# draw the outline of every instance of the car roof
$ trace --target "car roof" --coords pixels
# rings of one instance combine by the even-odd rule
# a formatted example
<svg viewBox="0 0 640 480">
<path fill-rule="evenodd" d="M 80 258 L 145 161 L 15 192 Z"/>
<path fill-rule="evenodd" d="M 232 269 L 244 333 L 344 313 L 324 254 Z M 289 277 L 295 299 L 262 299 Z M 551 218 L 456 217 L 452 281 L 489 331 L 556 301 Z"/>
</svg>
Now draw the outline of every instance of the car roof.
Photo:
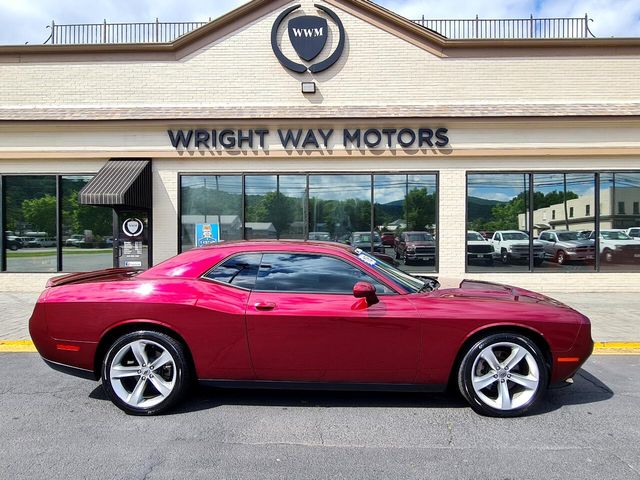
<svg viewBox="0 0 640 480">
<path fill-rule="evenodd" d="M 292 251 L 296 252 L 345 254 L 353 252 L 353 246 L 332 242 L 293 240 L 238 240 L 236 241 L 227 241 L 212 245 L 193 249 L 173 257 L 161 263 L 138 275 L 138 278 L 155 278 L 159 277 L 182 278 L 197 278 L 218 262 L 233 254 L 247 252 Z"/>
</svg>

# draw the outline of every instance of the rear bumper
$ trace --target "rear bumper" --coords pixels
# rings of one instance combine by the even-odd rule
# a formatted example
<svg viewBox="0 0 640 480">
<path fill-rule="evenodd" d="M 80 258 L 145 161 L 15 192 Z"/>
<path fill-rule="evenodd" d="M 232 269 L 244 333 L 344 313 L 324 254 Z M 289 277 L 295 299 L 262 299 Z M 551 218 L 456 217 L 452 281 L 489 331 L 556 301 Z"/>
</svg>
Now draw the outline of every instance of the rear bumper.
<svg viewBox="0 0 640 480">
<path fill-rule="evenodd" d="M 49 360 L 44 357 L 42 357 L 43 360 L 48 366 L 57 371 L 77 377 L 89 380 L 93 380 L 96 381 L 97 379 L 94 371 L 72 366 Z"/>
</svg>

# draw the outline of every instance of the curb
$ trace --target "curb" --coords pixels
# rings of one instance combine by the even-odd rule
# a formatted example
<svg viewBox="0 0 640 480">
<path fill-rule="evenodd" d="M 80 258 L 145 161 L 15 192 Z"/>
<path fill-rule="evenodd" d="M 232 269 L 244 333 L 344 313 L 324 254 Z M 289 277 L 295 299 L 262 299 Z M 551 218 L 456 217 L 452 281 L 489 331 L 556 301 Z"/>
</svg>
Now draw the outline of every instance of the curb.
<svg viewBox="0 0 640 480">
<path fill-rule="evenodd" d="M 593 355 L 627 355 L 631 354 L 636 355 L 640 354 L 640 342 L 594 342 Z M 0 353 L 36 353 L 37 351 L 31 340 L 0 340 Z"/>
</svg>

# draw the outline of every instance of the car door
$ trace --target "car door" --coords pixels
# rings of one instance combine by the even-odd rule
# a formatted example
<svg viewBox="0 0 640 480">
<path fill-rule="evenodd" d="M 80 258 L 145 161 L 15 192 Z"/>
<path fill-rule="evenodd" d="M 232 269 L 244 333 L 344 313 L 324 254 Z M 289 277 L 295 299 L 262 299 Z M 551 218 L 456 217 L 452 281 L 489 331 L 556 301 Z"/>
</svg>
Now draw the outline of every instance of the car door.
<svg viewBox="0 0 640 480">
<path fill-rule="evenodd" d="M 300 253 L 264 253 L 254 289 L 251 293 L 246 313 L 249 346 L 257 379 L 267 380 L 334 382 L 410 383 L 414 381 L 418 370 L 421 332 L 416 309 L 407 299 L 346 260 L 328 255 Z M 353 285 L 359 281 L 368 281 L 374 284 L 378 293 L 379 303 L 369 306 L 353 296 Z"/>
</svg>

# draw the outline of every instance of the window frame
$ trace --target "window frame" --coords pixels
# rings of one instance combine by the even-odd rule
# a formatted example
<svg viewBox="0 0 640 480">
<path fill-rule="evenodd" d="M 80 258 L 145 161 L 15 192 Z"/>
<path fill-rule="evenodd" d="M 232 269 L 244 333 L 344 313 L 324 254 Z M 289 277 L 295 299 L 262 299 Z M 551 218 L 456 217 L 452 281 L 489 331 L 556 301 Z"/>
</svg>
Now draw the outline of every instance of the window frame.
<svg viewBox="0 0 640 480">
<path fill-rule="evenodd" d="M 600 273 L 613 273 L 601 268 L 600 245 L 601 204 L 600 200 L 601 186 L 601 178 L 606 175 L 627 174 L 634 174 L 640 176 L 640 169 L 621 170 L 617 169 L 583 169 L 551 170 L 547 169 L 537 170 L 519 170 L 515 169 L 502 171 L 488 170 L 466 170 L 465 175 L 465 233 L 468 227 L 469 217 L 468 193 L 469 189 L 469 176 L 474 175 L 520 174 L 528 175 L 529 198 L 527 213 L 529 217 L 529 236 L 530 240 L 529 249 L 529 269 L 525 271 L 517 271 L 502 272 L 498 269 L 489 270 L 485 272 L 469 271 L 469 263 L 465 255 L 465 273 L 480 274 L 494 274 L 498 273 L 519 274 L 531 274 L 535 273 L 546 274 L 561 273 L 574 275 Z M 595 262 L 594 269 L 589 271 L 574 271 L 570 270 L 542 272 L 540 268 L 534 269 L 533 260 L 533 220 L 534 176 L 545 174 L 589 174 L 594 175 L 593 216 L 594 226 L 590 238 L 595 236 Z M 640 269 L 622 269 L 614 271 L 618 273 L 640 273 Z"/>
<path fill-rule="evenodd" d="M 254 291 L 264 293 L 281 293 L 304 294 L 344 295 L 349 295 L 353 296 L 353 292 L 345 293 L 314 291 L 308 291 L 302 292 L 298 291 L 270 290 L 247 289 L 206 277 L 207 274 L 222 264 L 236 256 L 242 255 L 255 254 L 261 255 L 261 260 L 258 269 L 258 274 L 265 254 L 311 255 L 330 257 L 343 262 L 353 267 L 369 277 L 373 278 L 385 286 L 393 292 L 391 293 L 385 293 L 375 292 L 379 296 L 390 296 L 401 295 L 405 292 L 400 292 L 398 287 L 390 283 L 387 278 L 382 278 L 367 271 L 356 264 L 340 256 L 331 253 L 299 251 L 283 249 L 284 250 L 248 250 L 240 252 L 236 252 L 224 258 L 200 275 L 199 279 L 236 289 L 250 292 Z M 257 282 L 257 274 L 256 276 L 256 284 Z"/>
<path fill-rule="evenodd" d="M 345 171 L 337 171 L 300 170 L 294 171 L 273 172 L 231 171 L 222 173 L 195 171 L 181 171 L 177 173 L 177 211 L 176 220 L 177 254 L 184 252 L 182 238 L 182 210 L 183 204 L 182 177 L 201 176 L 242 176 L 242 240 L 247 240 L 246 229 L 246 176 L 305 176 L 306 189 L 304 199 L 304 237 L 299 241 L 309 241 L 309 230 L 310 215 L 309 210 L 310 188 L 310 177 L 316 175 L 359 175 L 369 178 L 371 189 L 371 204 L 370 221 L 372 237 L 375 232 L 375 176 L 379 175 L 424 176 L 433 176 L 435 181 L 436 200 L 435 205 L 435 218 L 436 232 L 433 236 L 436 244 L 436 253 L 433 271 L 423 272 L 413 270 L 408 267 L 407 272 L 424 276 L 435 275 L 439 273 L 440 243 L 440 176 L 439 171 L 428 170 L 424 171 L 409 170 L 405 171 L 399 170 L 385 170 L 366 172 L 349 170 Z"/>
</svg>

